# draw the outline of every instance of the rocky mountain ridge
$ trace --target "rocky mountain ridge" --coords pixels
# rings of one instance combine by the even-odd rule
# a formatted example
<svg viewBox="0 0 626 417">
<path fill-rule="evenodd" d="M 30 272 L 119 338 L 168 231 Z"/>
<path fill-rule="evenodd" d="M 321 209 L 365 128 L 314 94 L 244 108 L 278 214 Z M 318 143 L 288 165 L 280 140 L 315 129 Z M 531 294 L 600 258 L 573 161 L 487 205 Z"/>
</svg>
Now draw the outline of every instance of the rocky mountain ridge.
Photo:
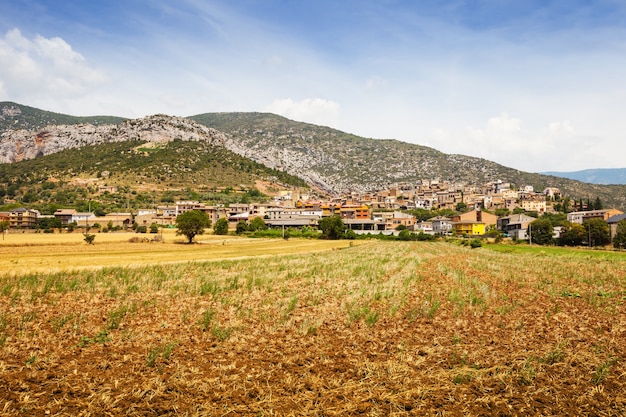
<svg viewBox="0 0 626 417">
<path fill-rule="evenodd" d="M 568 179 L 519 171 L 484 159 L 464 155 L 443 153 L 432 148 L 389 139 L 384 140 L 364 138 L 327 127 L 292 121 L 278 115 L 263 113 L 210 113 L 191 116 L 187 118 L 159 115 L 133 120 L 125 120 L 99 116 L 91 118 L 94 123 L 85 123 L 85 119 L 41 111 L 42 117 L 38 118 L 36 109 L 11 103 L 0 103 L 0 162 L 13 162 L 49 154 L 63 149 L 100 143 L 139 140 L 152 142 L 177 140 L 190 141 L 206 141 L 267 166 L 301 178 L 314 187 L 331 194 L 374 191 L 387 188 L 395 184 L 434 179 L 479 186 L 488 182 L 502 180 L 518 186 L 532 185 L 537 191 L 551 186 L 560 188 L 563 193 L 573 198 L 600 198 L 608 204 L 626 209 L 626 186 L 588 184 Z M 65 125 L 44 125 L 43 120 L 68 120 Z M 24 124 L 23 118 L 26 113 L 29 117 L 28 124 L 32 129 L 13 129 Z"/>
<path fill-rule="evenodd" d="M 224 146 L 226 138 L 224 134 L 214 129 L 204 126 L 185 118 L 161 115 L 156 115 L 138 119 L 125 121 L 117 125 L 112 124 L 96 125 L 85 123 L 69 125 L 51 125 L 35 130 L 7 130 L 0 135 L 0 163 L 11 163 L 55 153 L 65 149 L 73 149 L 97 144 L 129 141 L 168 142 L 173 140 L 194 141 L 202 141 L 219 146 Z"/>
</svg>

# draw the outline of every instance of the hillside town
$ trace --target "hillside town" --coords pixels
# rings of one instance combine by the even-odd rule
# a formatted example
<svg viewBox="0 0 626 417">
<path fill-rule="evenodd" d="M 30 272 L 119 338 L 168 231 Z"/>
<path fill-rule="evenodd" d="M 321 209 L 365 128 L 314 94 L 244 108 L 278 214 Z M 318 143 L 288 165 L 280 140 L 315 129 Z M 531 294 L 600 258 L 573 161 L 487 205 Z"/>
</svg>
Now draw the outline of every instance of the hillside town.
<svg viewBox="0 0 626 417">
<path fill-rule="evenodd" d="M 320 219 L 335 215 L 341 218 L 346 228 L 358 234 L 396 234 L 403 229 L 428 235 L 479 237 L 495 230 L 515 240 L 529 240 L 529 224 L 545 213 L 566 212 L 568 222 L 582 224 L 589 219 L 600 219 L 606 222 L 611 232 L 611 237 L 615 236 L 618 223 L 626 218 L 621 210 L 590 207 L 591 203 L 572 204 L 557 188 L 547 188 L 539 192 L 529 185 L 516 189 L 509 183 L 501 181 L 491 182 L 479 187 L 434 180 L 424 180 L 414 184 L 400 184 L 382 191 L 367 193 L 351 193 L 338 198 L 316 199 L 295 189 L 279 191 L 268 203 L 241 203 L 225 205 L 208 205 L 199 201 L 177 201 L 171 205 L 160 205 L 131 212 L 109 213 L 101 217 L 92 212 L 79 212 L 74 209 L 58 209 L 54 214 L 45 216 L 34 210 L 22 206 L 0 214 L 0 222 L 5 222 L 9 231 L 39 229 L 43 219 L 55 219 L 60 228 L 105 228 L 109 230 L 126 230 L 140 226 L 145 231 L 147 227 L 175 227 L 177 215 L 194 210 L 205 212 L 213 224 L 222 218 L 228 220 L 230 229 L 234 229 L 239 222 L 248 223 L 255 218 L 262 218 L 268 227 L 296 229 L 306 227 L 315 228 Z M 439 213 L 443 211 L 449 215 L 435 215 L 423 220 L 412 213 Z M 554 238 L 558 238 L 561 228 L 555 227 Z"/>
</svg>

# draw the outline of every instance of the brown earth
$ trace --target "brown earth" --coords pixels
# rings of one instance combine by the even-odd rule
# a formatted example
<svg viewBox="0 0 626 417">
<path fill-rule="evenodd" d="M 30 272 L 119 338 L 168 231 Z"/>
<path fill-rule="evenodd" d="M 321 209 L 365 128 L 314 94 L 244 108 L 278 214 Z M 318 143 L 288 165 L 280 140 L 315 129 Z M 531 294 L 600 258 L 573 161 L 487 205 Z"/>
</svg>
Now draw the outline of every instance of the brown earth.
<svg viewBox="0 0 626 417">
<path fill-rule="evenodd" d="M 0 327 L 0 415 L 31 415 L 222 415 L 265 416 L 338 415 L 545 416 L 561 415 L 618 416 L 626 413 L 626 326 L 624 276 L 626 263 L 497 254 L 482 249 L 474 251 L 447 244 L 379 242 L 338 251 L 265 259 L 162 266 L 137 270 L 121 269 L 5 279 L 2 283 Z"/>
</svg>

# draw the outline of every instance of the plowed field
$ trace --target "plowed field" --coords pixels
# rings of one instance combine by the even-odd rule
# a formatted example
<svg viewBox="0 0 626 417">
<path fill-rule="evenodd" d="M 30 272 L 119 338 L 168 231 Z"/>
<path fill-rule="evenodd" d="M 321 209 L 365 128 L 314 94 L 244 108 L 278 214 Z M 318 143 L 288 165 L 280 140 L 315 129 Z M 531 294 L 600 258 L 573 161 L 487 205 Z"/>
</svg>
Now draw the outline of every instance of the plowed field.
<svg viewBox="0 0 626 417">
<path fill-rule="evenodd" d="M 499 253 L 483 248 L 473 250 L 447 243 L 373 242 L 321 252 L 224 260 L 15 275 L 0 272 L 0 414 L 8 416 L 132 415 L 285 416 L 407 415 L 478 416 L 617 416 L 626 414 L 626 259 L 604 259 L 583 254 Z"/>
</svg>

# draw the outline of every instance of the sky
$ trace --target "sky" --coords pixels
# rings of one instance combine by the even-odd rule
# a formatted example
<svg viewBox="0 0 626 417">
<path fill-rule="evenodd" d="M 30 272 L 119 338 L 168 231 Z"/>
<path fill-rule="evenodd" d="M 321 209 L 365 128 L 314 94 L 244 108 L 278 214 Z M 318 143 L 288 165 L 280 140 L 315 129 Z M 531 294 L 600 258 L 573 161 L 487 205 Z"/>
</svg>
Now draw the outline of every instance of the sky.
<svg viewBox="0 0 626 417">
<path fill-rule="evenodd" d="M 134 118 L 160 113 L 184 117 L 207 112 L 253 111 L 277 113 L 294 120 L 328 126 L 365 137 L 398 140 L 432 147 L 440 151 L 482 157 L 522 171 L 537 172 L 626 167 L 626 0 L 472 0 L 404 0 L 13 0 L 0 2 L 0 99 L 71 115 L 113 115 Z"/>
</svg>

